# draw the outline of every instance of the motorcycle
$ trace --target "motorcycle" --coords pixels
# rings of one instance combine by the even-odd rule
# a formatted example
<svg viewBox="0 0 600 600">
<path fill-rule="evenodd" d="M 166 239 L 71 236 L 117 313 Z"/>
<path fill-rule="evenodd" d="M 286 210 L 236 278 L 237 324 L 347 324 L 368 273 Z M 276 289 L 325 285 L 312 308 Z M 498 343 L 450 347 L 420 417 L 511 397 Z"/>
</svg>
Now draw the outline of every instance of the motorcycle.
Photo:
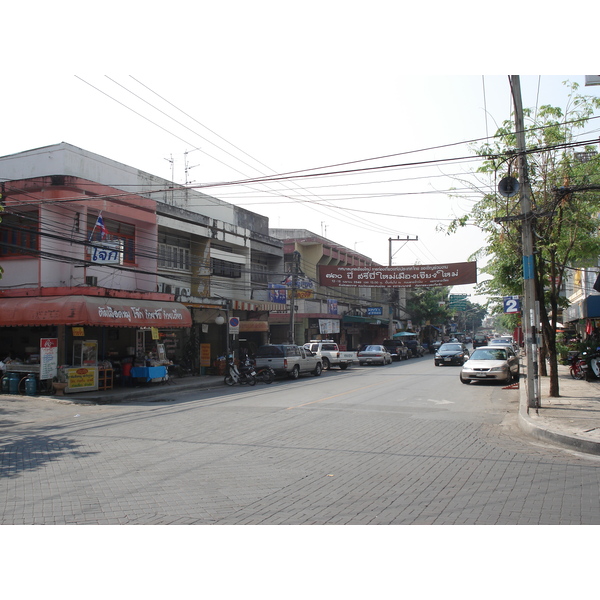
<svg viewBox="0 0 600 600">
<path fill-rule="evenodd" d="M 228 372 L 224 379 L 224 383 L 227 385 L 232 386 L 237 383 L 242 384 L 247 384 L 253 387 L 256 383 L 256 373 L 251 362 L 247 359 L 242 363 L 240 363 L 240 369 L 236 366 L 232 357 L 230 357 L 228 363 Z"/>
<path fill-rule="evenodd" d="M 578 380 L 587 379 L 588 365 L 585 359 L 580 356 L 578 352 L 571 357 L 570 361 L 570 365 L 569 369 L 571 377 Z"/>
<path fill-rule="evenodd" d="M 275 371 L 270 367 L 263 367 L 256 370 L 256 377 L 257 381 L 262 381 L 267 384 L 269 384 L 273 382 L 275 378 Z"/>
</svg>

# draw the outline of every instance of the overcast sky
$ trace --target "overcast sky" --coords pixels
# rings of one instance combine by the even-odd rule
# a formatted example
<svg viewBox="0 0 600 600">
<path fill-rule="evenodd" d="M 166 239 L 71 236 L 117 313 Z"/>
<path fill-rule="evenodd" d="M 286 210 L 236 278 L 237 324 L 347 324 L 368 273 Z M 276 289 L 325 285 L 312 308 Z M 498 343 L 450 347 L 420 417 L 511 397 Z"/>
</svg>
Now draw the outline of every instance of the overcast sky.
<svg viewBox="0 0 600 600">
<path fill-rule="evenodd" d="M 462 262 L 485 243 L 480 232 L 471 226 L 451 237 L 436 230 L 454 217 L 465 215 L 481 195 L 466 189 L 465 181 L 478 165 L 469 142 L 493 135 L 499 123 L 512 117 L 508 77 L 498 66 L 508 54 L 507 69 L 522 64 L 505 50 L 506 33 L 494 18 L 477 22 L 466 16 L 474 2 L 436 10 L 436 21 L 424 9 L 402 8 L 391 2 L 358 3 L 354 2 L 306 2 L 299 4 L 260 1 L 251 3 L 173 3 L 159 13 L 141 9 L 138 3 L 103 4 L 97 15 L 81 18 L 77 3 L 59 2 L 39 9 L 34 20 L 20 8 L 8 8 L 13 17 L 30 19 L 27 38 L 12 31 L 4 44 L 15 57 L 2 94 L 3 116 L 0 156 L 63 141 L 162 177 L 195 186 L 207 193 L 269 217 L 271 227 L 307 229 L 388 265 L 391 238 L 408 238 L 419 241 L 392 242 L 393 265 Z M 539 65 L 528 62 L 522 80 L 524 107 L 552 104 L 564 106 L 567 94 L 563 80 L 580 82 L 583 92 L 598 96 L 600 88 L 584 88 L 583 66 L 564 56 L 548 65 L 547 56 Z M 299 177 L 268 183 L 230 184 L 254 177 L 312 170 Z M 472 293 L 472 286 L 459 286 L 452 291 Z M 344 171 L 344 175 L 307 176 Z"/>
</svg>

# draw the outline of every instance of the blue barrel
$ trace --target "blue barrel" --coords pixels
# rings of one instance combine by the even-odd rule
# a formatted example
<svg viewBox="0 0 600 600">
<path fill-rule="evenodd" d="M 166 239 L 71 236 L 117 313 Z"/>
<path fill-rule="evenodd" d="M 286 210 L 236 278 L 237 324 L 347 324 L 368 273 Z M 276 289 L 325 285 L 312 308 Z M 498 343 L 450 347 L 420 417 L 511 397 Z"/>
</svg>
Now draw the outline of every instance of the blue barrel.
<svg viewBox="0 0 600 600">
<path fill-rule="evenodd" d="M 35 396 L 37 393 L 37 382 L 35 374 L 29 373 L 25 381 L 25 391 L 26 395 L 31 396 Z"/>
<path fill-rule="evenodd" d="M 18 387 L 20 380 L 20 375 L 17 373 L 9 373 L 8 376 L 9 380 L 8 385 L 9 392 L 7 393 L 14 395 L 18 394 Z"/>
<path fill-rule="evenodd" d="M 9 381 L 8 374 L 5 374 L 3 378 L 2 377 L 1 389 L 1 393 L 4 394 L 8 394 L 9 392 Z"/>
</svg>

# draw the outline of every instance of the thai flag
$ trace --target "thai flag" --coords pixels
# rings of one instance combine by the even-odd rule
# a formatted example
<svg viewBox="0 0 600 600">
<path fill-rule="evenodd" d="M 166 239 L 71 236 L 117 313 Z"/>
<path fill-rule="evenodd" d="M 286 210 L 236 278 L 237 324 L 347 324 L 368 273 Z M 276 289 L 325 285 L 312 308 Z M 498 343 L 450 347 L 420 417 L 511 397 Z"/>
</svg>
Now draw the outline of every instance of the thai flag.
<svg viewBox="0 0 600 600">
<path fill-rule="evenodd" d="M 100 214 L 97 219 L 95 226 L 95 228 L 99 229 L 101 233 L 101 239 L 104 239 L 108 234 L 107 228 L 106 227 L 103 221 L 102 215 Z"/>
</svg>

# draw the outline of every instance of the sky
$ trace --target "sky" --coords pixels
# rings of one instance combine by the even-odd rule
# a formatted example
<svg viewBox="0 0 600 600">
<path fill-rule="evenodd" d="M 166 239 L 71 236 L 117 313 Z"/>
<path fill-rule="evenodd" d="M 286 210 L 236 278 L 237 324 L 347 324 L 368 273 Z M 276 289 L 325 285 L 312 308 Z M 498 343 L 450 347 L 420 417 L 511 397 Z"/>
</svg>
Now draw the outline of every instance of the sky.
<svg viewBox="0 0 600 600">
<path fill-rule="evenodd" d="M 33 19 L 20 7 L 8 8 L 14 19 L 28 17 L 27 45 L 19 32 L 10 32 L 4 45 L 13 55 L 1 100 L 4 116 L 0 141 L 0 156 L 64 141 L 150 173 L 183 184 L 269 217 L 270 227 L 306 229 L 384 264 L 402 265 L 465 262 L 486 243 L 480 230 L 470 226 L 449 237 L 441 230 L 452 218 L 463 216 L 481 196 L 465 186 L 476 166 L 472 142 L 493 135 L 499 123 L 512 117 L 507 71 L 486 69 L 526 66 L 508 53 L 491 21 L 482 26 L 463 18 L 449 29 L 457 10 L 439 9 L 433 22 L 424 9 L 401 9 L 393 2 L 375 2 L 367 9 L 359 2 L 309 2 L 301 4 L 261 1 L 253 3 L 174 2 L 169 9 L 149 11 L 137 2 L 111 3 L 92 17 L 82 18 L 77 3 L 61 2 L 40 8 Z M 559 75 L 584 70 L 563 55 L 549 65 L 528 65 L 521 78 L 524 106 L 565 105 L 565 79 L 584 84 L 584 75 Z M 231 184 L 261 176 L 305 171 L 302 178 L 289 178 L 266 184 Z M 456 286 L 453 293 L 469 293 L 471 301 L 484 302 L 470 286 Z M 493 61 L 494 53 L 483 49 L 490 47 L 508 62 Z M 341 172 L 345 175 L 312 177 L 308 174 Z M 600 88 L 586 87 L 584 92 L 598 96 Z M 455 4 L 466 10 L 475 3 Z"/>
</svg>

